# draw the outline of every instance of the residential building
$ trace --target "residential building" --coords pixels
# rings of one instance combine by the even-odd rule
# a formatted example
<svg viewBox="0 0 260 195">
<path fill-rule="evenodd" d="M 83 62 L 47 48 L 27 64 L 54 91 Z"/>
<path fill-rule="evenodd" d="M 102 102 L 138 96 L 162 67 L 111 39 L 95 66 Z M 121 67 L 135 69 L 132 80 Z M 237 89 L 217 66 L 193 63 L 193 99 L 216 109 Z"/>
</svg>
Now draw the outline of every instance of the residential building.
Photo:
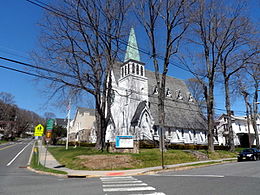
<svg viewBox="0 0 260 195">
<path fill-rule="evenodd" d="M 91 142 L 95 142 L 95 137 L 93 134 L 95 122 L 95 109 L 86 108 L 80 107 L 78 107 L 74 118 L 71 122 L 69 130 L 69 140 L 72 141 L 78 141 Z"/>
<path fill-rule="evenodd" d="M 233 134 L 234 134 L 234 142 L 235 146 L 237 146 L 248 147 L 249 143 L 249 134 L 251 139 L 251 143 L 254 145 L 256 144 L 255 137 L 255 133 L 251 121 L 248 128 L 247 117 L 245 116 L 236 116 L 232 115 L 231 118 Z M 219 145 L 228 145 L 228 137 L 229 133 L 227 127 L 227 115 L 223 114 L 218 120 L 217 122 L 216 129 L 217 137 Z M 257 123 L 257 128 L 259 135 L 260 133 L 260 118 L 258 118 Z"/>
</svg>

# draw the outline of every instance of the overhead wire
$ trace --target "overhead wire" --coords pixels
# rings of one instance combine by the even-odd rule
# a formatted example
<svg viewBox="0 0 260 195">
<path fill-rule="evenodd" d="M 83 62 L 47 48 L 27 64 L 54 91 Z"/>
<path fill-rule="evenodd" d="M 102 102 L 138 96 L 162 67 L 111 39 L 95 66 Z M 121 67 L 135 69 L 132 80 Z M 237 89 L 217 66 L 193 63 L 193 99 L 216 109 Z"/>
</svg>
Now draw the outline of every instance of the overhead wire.
<svg viewBox="0 0 260 195">
<path fill-rule="evenodd" d="M 76 76 L 70 75 L 65 73 L 61 73 L 57 71 L 54 71 L 50 69 L 32 65 L 30 64 L 15 60 L 7 58 L 0 56 L 0 59 L 10 62 L 19 64 L 20 65 L 28 66 L 34 68 L 42 70 L 49 72 L 49 71 L 55 74 L 57 74 L 70 77 L 76 79 Z M 18 72 L 32 76 L 38 77 L 57 82 L 59 82 L 63 83 L 62 81 L 56 78 L 51 77 L 43 75 L 32 73 L 27 71 L 23 71 L 18 69 L 8 67 L 1 65 L 0 66 L 2 68 L 7 69 L 9 70 Z M 120 93 L 116 91 L 119 96 L 127 97 L 134 100 L 139 100 L 136 98 L 130 97 L 128 97 L 134 93 L 140 95 L 141 95 L 141 93 L 136 91 L 132 91 L 131 89 L 132 93 L 127 95 L 120 94 Z M 196 112 L 200 112 L 200 111 L 192 109 L 183 108 L 176 106 L 171 106 L 167 105 L 165 106 L 175 108 L 182 109 Z M 165 100 L 181 103 L 192 105 L 184 101 L 179 101 L 172 98 L 168 98 Z M 225 109 L 215 108 L 213 110 L 226 111 Z M 153 94 L 147 94 L 149 98 L 150 97 L 154 97 Z M 120 90 L 129 90 L 126 88 L 122 88 L 121 86 Z M 235 112 L 246 113 L 243 111 L 237 111 Z M 205 107 L 206 109 L 206 106 Z"/>
</svg>

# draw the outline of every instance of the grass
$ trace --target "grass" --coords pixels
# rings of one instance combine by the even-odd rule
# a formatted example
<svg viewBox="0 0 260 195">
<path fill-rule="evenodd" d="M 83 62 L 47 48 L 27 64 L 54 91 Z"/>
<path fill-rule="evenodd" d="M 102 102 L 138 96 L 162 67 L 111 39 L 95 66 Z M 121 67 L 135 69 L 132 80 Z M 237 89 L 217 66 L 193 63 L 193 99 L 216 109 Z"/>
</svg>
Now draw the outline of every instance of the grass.
<svg viewBox="0 0 260 195">
<path fill-rule="evenodd" d="M 35 146 L 31 161 L 30 166 L 32 168 L 39 171 L 48 172 L 58 174 L 66 174 L 68 173 L 63 171 L 57 170 L 56 170 L 44 167 L 42 164 L 38 163 L 39 155 L 37 151 L 38 151 L 38 148 L 36 147 Z"/>
<path fill-rule="evenodd" d="M 133 168 L 141 168 L 150 167 L 161 166 L 161 153 L 159 149 L 141 149 L 139 154 L 132 154 L 112 153 L 102 152 L 98 151 L 93 148 L 84 147 L 70 148 L 66 151 L 64 147 L 49 147 L 49 150 L 52 154 L 59 162 L 61 164 L 65 165 L 67 168 L 79 170 L 94 170 L 82 165 L 83 159 L 79 159 L 78 156 L 83 155 L 123 155 L 130 155 L 134 159 Z M 183 163 L 189 162 L 193 162 L 197 161 L 196 157 L 189 153 L 185 152 L 181 150 L 169 150 L 166 152 L 164 152 L 164 164 L 167 165 Z M 213 160 L 218 159 L 236 157 L 236 153 L 232 153 L 227 151 L 217 151 L 213 153 L 207 153 L 207 151 L 200 151 L 208 154 L 209 158 Z M 130 169 L 128 168 L 119 166 L 119 167 L 115 169 Z M 109 169 L 102 169 L 104 170 L 110 170 Z"/>
<path fill-rule="evenodd" d="M 9 142 L 5 140 L 0 140 L 0 144 L 3 144 Z"/>
</svg>

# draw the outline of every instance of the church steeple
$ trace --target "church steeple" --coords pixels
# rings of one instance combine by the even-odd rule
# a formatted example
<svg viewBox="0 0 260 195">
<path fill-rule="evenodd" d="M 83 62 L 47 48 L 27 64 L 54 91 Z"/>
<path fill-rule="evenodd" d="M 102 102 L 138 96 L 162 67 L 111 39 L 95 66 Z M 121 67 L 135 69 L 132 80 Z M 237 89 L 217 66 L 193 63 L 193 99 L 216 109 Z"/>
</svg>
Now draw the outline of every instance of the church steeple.
<svg viewBox="0 0 260 195">
<path fill-rule="evenodd" d="M 132 26 L 130 33 L 127 47 L 125 57 L 124 62 L 128 61 L 130 59 L 138 61 L 140 61 L 140 57 L 137 43 L 134 29 Z"/>
</svg>

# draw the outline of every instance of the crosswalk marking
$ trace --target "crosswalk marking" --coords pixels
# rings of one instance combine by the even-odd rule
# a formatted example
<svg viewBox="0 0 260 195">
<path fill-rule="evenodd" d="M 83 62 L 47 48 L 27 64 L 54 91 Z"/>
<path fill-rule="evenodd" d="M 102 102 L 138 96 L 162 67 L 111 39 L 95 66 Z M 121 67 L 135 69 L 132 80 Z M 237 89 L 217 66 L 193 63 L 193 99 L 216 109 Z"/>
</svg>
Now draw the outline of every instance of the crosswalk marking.
<svg viewBox="0 0 260 195">
<path fill-rule="evenodd" d="M 150 192 L 150 193 L 147 191 L 155 191 L 156 189 L 141 181 L 131 176 L 116 176 L 114 177 L 102 177 L 100 178 L 103 184 L 102 183 L 103 189 L 103 191 L 109 194 L 112 192 L 120 192 L 120 194 L 125 192 L 130 195 L 132 195 L 167 195 L 161 192 Z M 143 191 L 144 191 L 144 193 L 139 193 Z M 138 192 L 135 194 L 134 194 L 133 193 L 134 192 Z M 128 193 L 131 193 L 132 191 L 132 194 L 130 194 Z"/>
<path fill-rule="evenodd" d="M 143 183 L 129 183 L 125 184 L 119 184 L 107 185 L 103 185 L 103 187 L 120 187 L 135 186 L 146 186 L 149 184 Z"/>
<path fill-rule="evenodd" d="M 146 191 L 155 190 L 155 188 L 151 187 L 147 186 L 149 187 L 137 187 L 121 188 L 106 188 L 102 190 L 105 192 L 109 192 L 124 191 Z"/>
<path fill-rule="evenodd" d="M 139 180 L 136 180 L 132 181 L 109 181 L 103 182 L 104 184 L 115 183 L 141 183 L 143 182 Z"/>
<path fill-rule="evenodd" d="M 154 193 L 144 194 L 127 194 L 130 195 L 167 195 L 165 193 L 161 192 L 152 192 Z"/>
</svg>

